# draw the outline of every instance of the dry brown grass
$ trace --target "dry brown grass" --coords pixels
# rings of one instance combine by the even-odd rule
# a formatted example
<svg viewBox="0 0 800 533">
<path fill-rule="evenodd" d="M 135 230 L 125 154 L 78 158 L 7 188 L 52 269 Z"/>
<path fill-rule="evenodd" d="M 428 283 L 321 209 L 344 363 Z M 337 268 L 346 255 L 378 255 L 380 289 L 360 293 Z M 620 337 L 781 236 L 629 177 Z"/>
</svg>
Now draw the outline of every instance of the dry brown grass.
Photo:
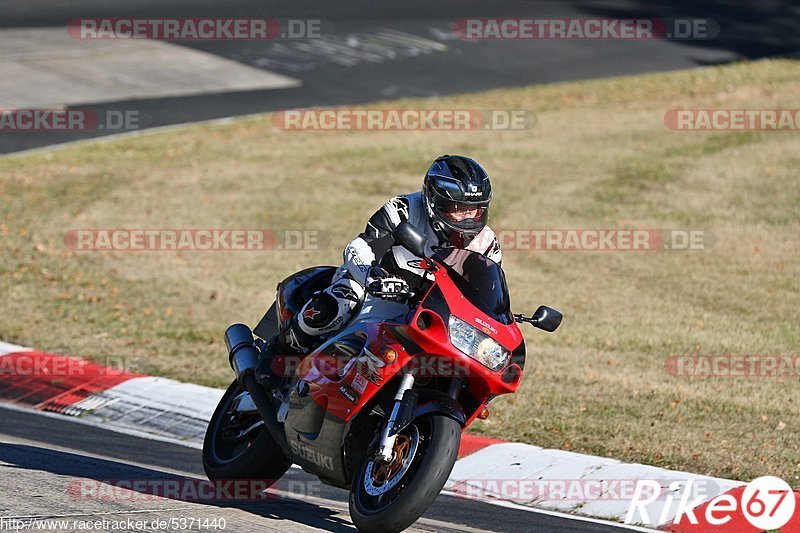
<svg viewBox="0 0 800 533">
<path fill-rule="evenodd" d="M 766 61 L 719 68 L 499 91 L 432 100 L 383 103 L 382 107 L 533 109 L 539 120 L 532 130 L 496 132 L 277 132 L 267 117 L 200 126 L 0 160 L 0 233 L 2 239 L 0 340 L 96 358 L 112 355 L 136 358 L 137 370 L 212 385 L 224 385 L 230 377 L 220 333 L 230 321 L 255 321 L 270 302 L 276 282 L 302 266 L 339 263 L 342 248 L 389 195 L 417 190 L 428 161 L 442 153 L 464 153 L 482 162 L 492 175 L 496 192 L 493 225 L 508 228 L 697 228 L 711 230 L 718 240 L 711 250 L 688 252 L 593 252 L 507 251 L 505 261 L 515 310 L 529 312 L 542 302 L 563 310 L 567 318 L 557 334 L 526 331 L 529 348 L 527 375 L 518 395 L 496 401 L 491 419 L 477 425 L 476 431 L 542 445 L 745 480 L 769 472 L 796 484 L 800 473 L 797 379 L 686 379 L 665 374 L 663 360 L 670 354 L 799 354 L 799 328 L 800 133 L 691 133 L 666 130 L 662 121 L 666 110 L 679 107 L 796 108 L 800 67 L 793 61 Z M 320 231 L 322 247 L 300 252 L 75 253 L 62 242 L 68 228 L 181 228 L 288 228 Z"/>
</svg>

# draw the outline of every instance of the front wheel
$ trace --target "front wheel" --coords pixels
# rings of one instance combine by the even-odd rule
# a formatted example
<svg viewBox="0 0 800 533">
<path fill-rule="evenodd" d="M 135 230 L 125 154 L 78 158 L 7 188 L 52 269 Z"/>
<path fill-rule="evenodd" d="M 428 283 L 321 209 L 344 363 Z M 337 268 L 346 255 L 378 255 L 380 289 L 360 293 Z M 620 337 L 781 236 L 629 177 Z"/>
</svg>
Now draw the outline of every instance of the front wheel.
<svg viewBox="0 0 800 533">
<path fill-rule="evenodd" d="M 269 486 L 279 479 L 292 464 L 285 455 L 278 444 L 272 437 L 257 412 L 240 412 L 235 407 L 246 393 L 236 380 L 226 390 L 211 419 L 204 440 L 202 455 L 204 469 L 209 479 L 213 481 L 248 479 L 265 481 Z"/>
<path fill-rule="evenodd" d="M 458 422 L 444 415 L 434 414 L 417 418 L 397 436 L 394 449 L 394 458 L 388 465 L 375 459 L 376 443 L 371 449 L 354 477 L 349 500 L 349 507 L 352 520 L 360 531 L 367 532 L 379 531 L 383 533 L 399 532 L 407 528 L 417 520 L 434 501 L 446 482 L 456 460 L 460 442 L 461 428 Z"/>
</svg>

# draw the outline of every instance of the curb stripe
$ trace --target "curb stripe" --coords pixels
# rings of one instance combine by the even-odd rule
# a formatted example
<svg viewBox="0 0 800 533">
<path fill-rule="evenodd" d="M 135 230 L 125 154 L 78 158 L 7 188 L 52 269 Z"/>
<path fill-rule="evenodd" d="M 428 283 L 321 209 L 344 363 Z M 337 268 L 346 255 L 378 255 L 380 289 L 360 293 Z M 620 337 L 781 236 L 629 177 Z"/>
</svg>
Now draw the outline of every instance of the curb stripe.
<svg viewBox="0 0 800 533">
<path fill-rule="evenodd" d="M 469 434 L 462 434 L 460 447 L 458 454 L 458 459 L 476 452 L 491 445 L 507 442 L 501 439 L 487 437 Z"/>
<path fill-rule="evenodd" d="M 62 412 L 71 406 L 92 396 L 139 375 L 126 371 L 121 371 L 99 365 L 82 359 L 44 353 L 36 351 L 11 352 L 0 358 L 0 375 L 4 376 L 0 384 L 0 400 L 31 406 L 39 410 Z"/>
</svg>

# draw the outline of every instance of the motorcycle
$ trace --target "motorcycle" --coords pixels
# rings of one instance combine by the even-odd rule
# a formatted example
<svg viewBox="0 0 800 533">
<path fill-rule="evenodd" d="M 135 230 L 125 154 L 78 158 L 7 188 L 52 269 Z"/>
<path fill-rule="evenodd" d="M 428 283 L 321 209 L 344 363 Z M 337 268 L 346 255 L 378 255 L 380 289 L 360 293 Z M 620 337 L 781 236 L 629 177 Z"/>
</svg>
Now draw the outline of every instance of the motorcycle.
<svg viewBox="0 0 800 533">
<path fill-rule="evenodd" d="M 517 323 L 526 322 L 548 332 L 555 331 L 563 317 L 558 311 L 542 305 L 531 317 L 511 313 L 506 279 L 500 266 L 482 255 L 464 249 L 443 249 L 426 257 L 424 237 L 406 221 L 391 234 L 395 243 L 417 256 L 428 281 L 408 295 L 406 301 L 388 301 L 369 289 L 360 310 L 343 329 L 322 340 L 317 348 L 288 365 L 289 358 L 276 358 L 286 370 L 281 384 L 269 390 L 254 380 L 254 369 L 263 346 L 315 291 L 328 286 L 336 267 L 314 267 L 297 273 L 278 284 L 276 301 L 252 332 L 245 324 L 232 324 L 224 336 L 235 378 L 221 400 L 209 424 L 203 447 L 203 465 L 210 480 L 255 479 L 275 483 L 293 463 L 317 477 L 324 483 L 349 490 L 349 511 L 359 531 L 399 532 L 414 523 L 436 499 L 449 476 L 457 457 L 462 432 L 477 419 L 488 417 L 487 405 L 497 396 L 517 391 L 525 363 L 525 343 Z"/>
</svg>

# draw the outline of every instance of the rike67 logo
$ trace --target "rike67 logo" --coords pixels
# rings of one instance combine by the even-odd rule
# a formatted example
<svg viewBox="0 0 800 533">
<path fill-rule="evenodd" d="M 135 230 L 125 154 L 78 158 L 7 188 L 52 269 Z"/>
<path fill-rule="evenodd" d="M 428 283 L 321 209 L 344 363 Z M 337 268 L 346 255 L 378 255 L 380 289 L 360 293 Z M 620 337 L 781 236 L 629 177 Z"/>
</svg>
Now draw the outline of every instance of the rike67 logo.
<svg viewBox="0 0 800 533">
<path fill-rule="evenodd" d="M 671 483 L 668 492 L 662 503 L 662 488 L 656 480 L 639 480 L 624 522 L 628 524 L 638 523 L 653 526 L 663 526 L 669 521 L 669 517 L 674 513 L 673 525 L 687 521 L 695 526 L 701 523 L 713 526 L 724 526 L 736 517 L 743 516 L 755 529 L 767 531 L 777 530 L 787 524 L 793 515 L 796 503 L 791 487 L 778 477 L 764 476 L 754 480 L 745 487 L 739 498 L 730 493 L 721 494 L 710 501 L 703 507 L 708 498 L 694 487 L 694 480 L 687 480 L 685 486 L 681 489 L 682 482 Z M 649 514 L 657 509 L 661 511 L 659 516 Z"/>
</svg>

